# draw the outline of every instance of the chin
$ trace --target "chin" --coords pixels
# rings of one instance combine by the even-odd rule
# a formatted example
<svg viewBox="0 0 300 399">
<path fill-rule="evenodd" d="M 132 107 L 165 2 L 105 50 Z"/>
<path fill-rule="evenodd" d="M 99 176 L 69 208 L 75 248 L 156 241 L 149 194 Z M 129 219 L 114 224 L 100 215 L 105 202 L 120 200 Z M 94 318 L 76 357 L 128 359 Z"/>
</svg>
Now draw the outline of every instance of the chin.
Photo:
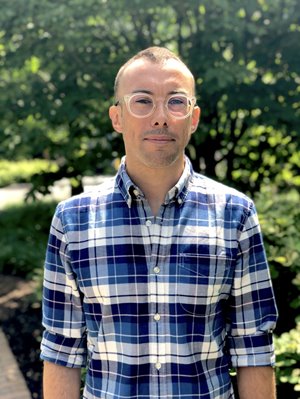
<svg viewBox="0 0 300 399">
<path fill-rule="evenodd" d="M 144 164 L 150 168 L 157 169 L 159 169 L 171 167 L 177 164 L 182 163 L 184 162 L 184 158 L 180 156 L 177 154 L 170 154 L 169 156 L 163 155 L 150 157 L 146 157 L 146 159 L 144 159 Z"/>
</svg>

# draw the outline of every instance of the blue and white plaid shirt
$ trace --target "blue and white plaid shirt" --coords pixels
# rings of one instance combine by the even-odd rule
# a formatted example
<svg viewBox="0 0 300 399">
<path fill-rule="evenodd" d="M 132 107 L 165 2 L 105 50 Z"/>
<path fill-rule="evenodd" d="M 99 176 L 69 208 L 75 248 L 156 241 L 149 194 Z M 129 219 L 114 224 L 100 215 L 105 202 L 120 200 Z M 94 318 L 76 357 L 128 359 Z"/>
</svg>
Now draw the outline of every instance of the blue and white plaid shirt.
<svg viewBox="0 0 300 399">
<path fill-rule="evenodd" d="M 144 196 L 127 175 L 124 159 L 116 177 L 90 193 L 84 193 L 59 204 L 52 222 L 45 266 L 43 312 L 44 333 L 41 358 L 67 367 L 84 367 L 87 363 L 87 375 L 83 398 L 128 399 L 172 398 L 189 399 L 226 399 L 234 397 L 229 371 L 230 366 L 266 366 L 274 364 L 272 333 L 277 317 L 270 277 L 256 212 L 252 201 L 240 193 L 193 172 L 190 162 L 187 158 L 184 173 L 174 188 L 170 190 L 157 217 L 153 216 Z"/>
</svg>

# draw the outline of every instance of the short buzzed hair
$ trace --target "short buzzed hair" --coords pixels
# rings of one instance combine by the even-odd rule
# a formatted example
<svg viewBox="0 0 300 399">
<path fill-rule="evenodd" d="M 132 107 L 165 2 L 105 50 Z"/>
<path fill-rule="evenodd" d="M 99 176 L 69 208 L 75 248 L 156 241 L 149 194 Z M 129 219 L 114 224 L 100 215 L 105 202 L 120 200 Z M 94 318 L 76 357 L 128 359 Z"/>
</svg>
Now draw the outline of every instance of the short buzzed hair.
<svg viewBox="0 0 300 399">
<path fill-rule="evenodd" d="M 175 53 L 164 47 L 153 46 L 140 51 L 132 57 L 124 64 L 122 65 L 117 74 L 115 79 L 114 90 L 114 94 L 116 99 L 119 86 L 120 80 L 122 76 L 125 69 L 136 60 L 144 58 L 155 64 L 162 64 L 170 59 L 174 59 L 182 63 L 189 71 L 189 69 L 179 56 L 178 57 Z M 191 74 L 193 77 L 192 73 Z"/>
</svg>

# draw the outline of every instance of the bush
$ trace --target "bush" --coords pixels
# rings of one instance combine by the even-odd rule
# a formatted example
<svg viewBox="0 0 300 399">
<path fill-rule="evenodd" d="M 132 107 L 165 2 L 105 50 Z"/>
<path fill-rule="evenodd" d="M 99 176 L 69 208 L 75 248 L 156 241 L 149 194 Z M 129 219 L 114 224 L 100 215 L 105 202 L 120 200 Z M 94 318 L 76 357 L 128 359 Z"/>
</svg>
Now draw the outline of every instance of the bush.
<svg viewBox="0 0 300 399">
<path fill-rule="evenodd" d="M 300 320 L 297 324 L 296 328 L 288 332 L 283 333 L 280 337 L 275 337 L 276 356 L 277 374 L 277 379 L 280 383 L 285 384 L 289 384 L 294 385 L 294 391 L 300 392 Z"/>
<path fill-rule="evenodd" d="M 299 297 L 300 291 L 300 210 L 299 206 L 300 200 L 300 195 L 296 190 L 292 190 L 282 193 L 278 193 L 275 188 L 268 187 L 260 192 L 256 199 L 256 204 L 258 211 L 264 237 L 264 241 L 268 258 L 280 315 L 277 332 L 281 334 L 295 327 L 295 319 L 298 314 L 300 306 L 300 301 Z M 289 312 L 285 311 L 289 307 Z"/>
<path fill-rule="evenodd" d="M 0 187 L 4 187 L 10 184 L 15 183 L 19 183 L 30 182 L 33 175 L 38 174 L 42 172 L 55 172 L 58 170 L 58 166 L 54 163 L 47 160 L 37 159 L 32 160 L 12 161 L 0 160 Z"/>
<path fill-rule="evenodd" d="M 0 225 L 0 273 L 5 273 L 24 277 L 31 276 L 35 273 L 36 269 L 42 268 L 45 255 L 46 248 L 51 220 L 55 209 L 56 203 L 52 202 L 36 202 L 29 204 L 23 204 L 11 206 L 1 210 Z"/>
<path fill-rule="evenodd" d="M 293 386 L 295 395 L 296 391 L 300 391 L 300 321 L 299 316 L 300 300 L 299 296 L 300 290 L 300 210 L 299 206 L 300 200 L 300 194 L 295 190 L 291 189 L 283 193 L 277 192 L 276 188 L 269 187 L 264 189 L 257 195 L 256 204 L 260 218 L 267 255 L 269 260 L 271 273 L 279 312 L 279 318 L 277 327 L 275 331 L 277 337 L 275 337 L 276 359 L 276 370 L 277 380 L 279 388 L 286 392 Z M 294 398 L 291 393 L 284 397 Z"/>
</svg>

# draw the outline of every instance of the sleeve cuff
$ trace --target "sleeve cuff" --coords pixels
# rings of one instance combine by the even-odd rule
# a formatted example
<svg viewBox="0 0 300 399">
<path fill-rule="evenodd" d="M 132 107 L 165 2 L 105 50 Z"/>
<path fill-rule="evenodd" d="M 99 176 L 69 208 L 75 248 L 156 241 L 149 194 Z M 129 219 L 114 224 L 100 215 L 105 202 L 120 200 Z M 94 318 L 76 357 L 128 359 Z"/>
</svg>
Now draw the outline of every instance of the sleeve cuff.
<svg viewBox="0 0 300 399">
<path fill-rule="evenodd" d="M 76 368 L 85 367 L 87 360 L 86 339 L 85 337 L 79 338 L 68 338 L 45 330 L 41 344 L 41 359 L 53 363 L 67 367 Z"/>
<path fill-rule="evenodd" d="M 263 366 L 274 366 L 275 362 L 275 352 L 273 342 L 273 338 L 271 332 L 266 334 L 262 334 L 250 336 L 242 336 L 228 337 L 229 345 L 229 350 L 231 357 L 231 362 L 233 367 L 240 367 Z"/>
</svg>

